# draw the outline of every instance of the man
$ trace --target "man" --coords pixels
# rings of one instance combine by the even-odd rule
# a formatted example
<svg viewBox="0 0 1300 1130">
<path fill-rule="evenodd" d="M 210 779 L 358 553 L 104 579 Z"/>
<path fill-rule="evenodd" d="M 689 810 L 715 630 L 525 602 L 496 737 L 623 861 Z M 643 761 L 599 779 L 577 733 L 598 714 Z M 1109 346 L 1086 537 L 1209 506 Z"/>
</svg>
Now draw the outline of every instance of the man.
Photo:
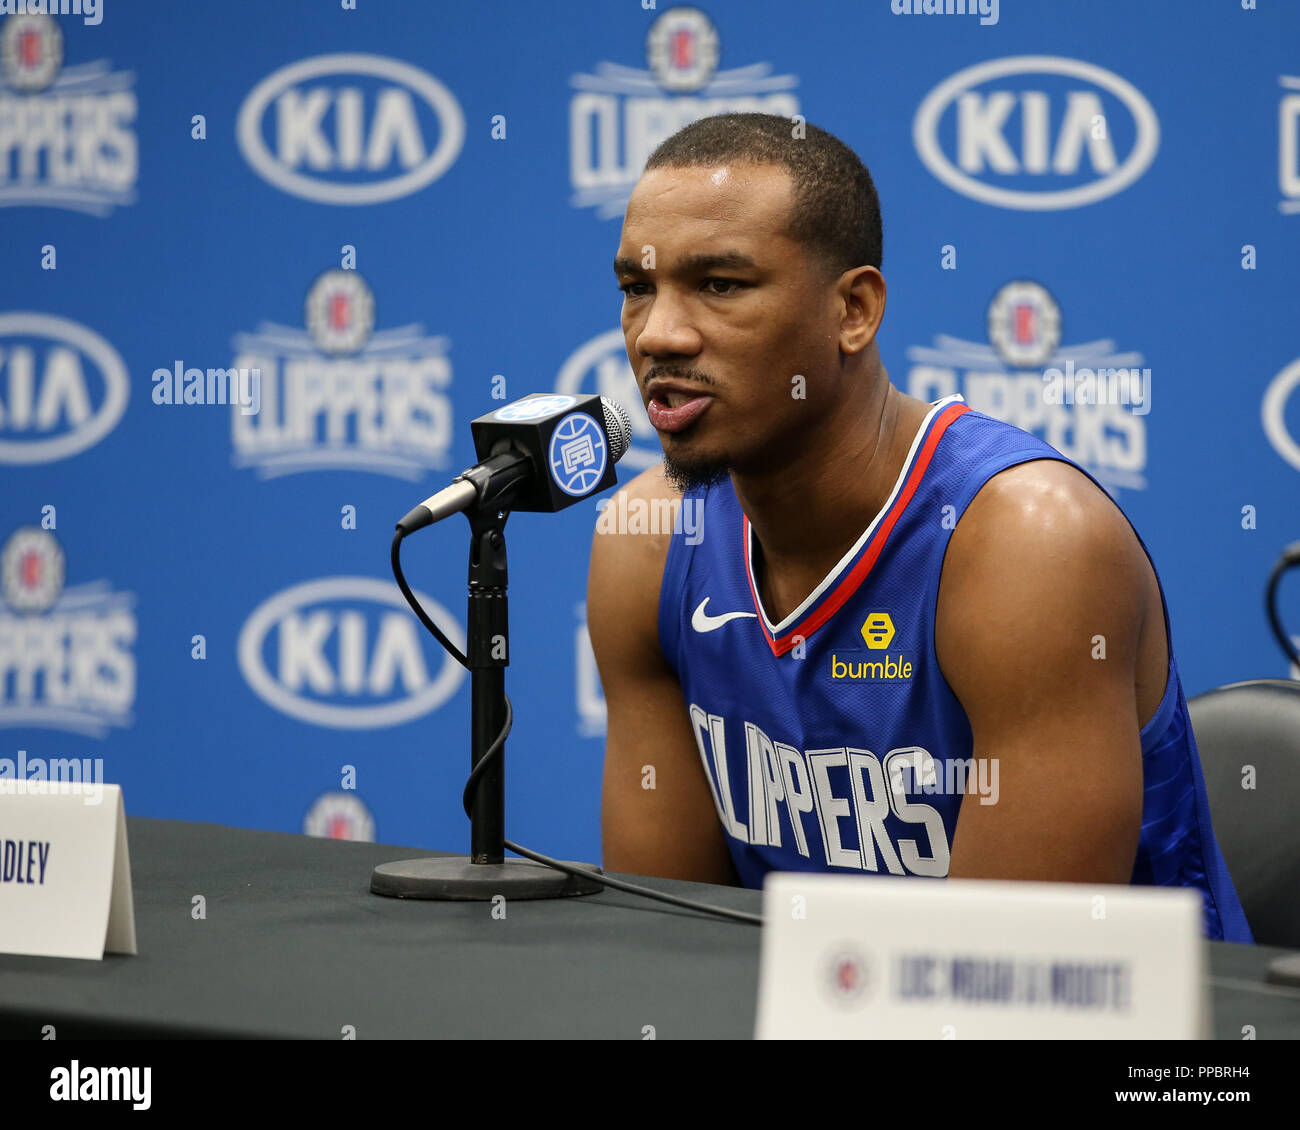
<svg viewBox="0 0 1300 1130">
<path fill-rule="evenodd" d="M 607 532 L 602 522 L 593 541 L 587 608 L 592 641 L 609 709 L 602 815 L 605 866 L 611 870 L 758 887 L 769 870 L 1194 886 L 1203 894 L 1206 937 L 1252 941 L 1211 827 L 1203 779 L 1172 652 L 1162 590 L 1144 547 L 1120 509 L 1088 474 L 1033 435 L 969 409 L 960 396 L 926 405 L 892 386 L 875 344 L 885 307 L 879 204 L 870 174 L 848 147 L 824 131 L 763 114 L 728 114 L 695 121 L 656 149 L 629 202 L 616 261 L 627 353 L 665 459 L 624 488 L 643 507 L 694 506 L 702 534 Z"/>
</svg>

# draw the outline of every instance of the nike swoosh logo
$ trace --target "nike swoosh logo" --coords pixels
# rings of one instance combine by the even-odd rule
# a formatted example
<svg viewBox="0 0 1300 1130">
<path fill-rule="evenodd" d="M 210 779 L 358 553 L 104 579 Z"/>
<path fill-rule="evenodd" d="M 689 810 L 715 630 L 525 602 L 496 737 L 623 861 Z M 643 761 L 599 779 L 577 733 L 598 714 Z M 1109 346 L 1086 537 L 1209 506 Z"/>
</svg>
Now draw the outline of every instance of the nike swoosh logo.
<svg viewBox="0 0 1300 1130">
<path fill-rule="evenodd" d="M 706 633 L 717 629 L 732 620 L 739 618 L 757 618 L 756 613 L 740 612 L 734 612 L 713 616 L 708 615 L 705 610 L 710 598 L 706 597 L 694 611 L 691 621 L 692 628 L 699 633 Z"/>
</svg>

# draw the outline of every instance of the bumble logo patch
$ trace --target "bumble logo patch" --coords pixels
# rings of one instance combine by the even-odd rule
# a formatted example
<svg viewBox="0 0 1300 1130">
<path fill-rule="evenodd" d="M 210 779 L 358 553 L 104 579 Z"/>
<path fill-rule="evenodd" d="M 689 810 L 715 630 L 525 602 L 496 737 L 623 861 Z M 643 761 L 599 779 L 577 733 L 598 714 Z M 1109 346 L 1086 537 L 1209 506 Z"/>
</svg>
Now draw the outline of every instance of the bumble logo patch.
<svg viewBox="0 0 1300 1130">
<path fill-rule="evenodd" d="M 852 645 L 832 652 L 830 659 L 830 674 L 832 681 L 887 682 L 908 682 L 915 670 L 912 654 L 901 651 L 892 654 L 889 649 L 897 634 L 892 618 L 887 612 L 879 611 L 870 614 L 861 626 L 860 635 L 872 655 L 865 654 L 861 647 Z"/>
<path fill-rule="evenodd" d="M 887 612 L 872 612 L 860 628 L 861 634 L 871 650 L 886 650 L 895 636 L 895 629 L 891 618 Z"/>
</svg>

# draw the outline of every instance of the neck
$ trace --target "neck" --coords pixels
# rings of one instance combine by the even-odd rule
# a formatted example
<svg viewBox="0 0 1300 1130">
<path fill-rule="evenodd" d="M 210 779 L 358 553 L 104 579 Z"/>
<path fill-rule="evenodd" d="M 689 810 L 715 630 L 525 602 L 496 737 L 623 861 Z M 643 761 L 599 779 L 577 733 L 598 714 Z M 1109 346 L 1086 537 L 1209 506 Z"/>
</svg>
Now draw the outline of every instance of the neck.
<svg viewBox="0 0 1300 1130">
<path fill-rule="evenodd" d="M 912 442 L 929 406 L 894 389 L 882 366 L 861 411 L 840 410 L 806 449 L 782 465 L 754 474 L 732 474 L 735 493 L 752 526 L 756 544 L 755 565 L 768 614 L 780 620 L 802 601 L 838 562 L 882 510 L 892 490 Z"/>
</svg>

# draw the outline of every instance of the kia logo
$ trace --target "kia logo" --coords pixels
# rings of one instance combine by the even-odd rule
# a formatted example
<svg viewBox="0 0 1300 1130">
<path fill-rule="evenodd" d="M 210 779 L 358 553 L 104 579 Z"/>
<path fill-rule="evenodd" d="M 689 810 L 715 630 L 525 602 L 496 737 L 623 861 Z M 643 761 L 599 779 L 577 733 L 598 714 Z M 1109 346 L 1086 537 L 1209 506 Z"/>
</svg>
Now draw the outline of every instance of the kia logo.
<svg viewBox="0 0 1300 1130">
<path fill-rule="evenodd" d="M 337 205 L 369 205 L 399 198 L 421 190 L 444 173 L 460 154 L 465 134 L 464 116 L 455 97 L 435 78 L 408 63 L 368 54 L 333 54 L 306 59 L 277 70 L 253 88 L 238 111 L 237 140 L 245 159 L 260 176 L 285 192 L 308 200 Z M 437 121 L 437 143 L 430 148 L 426 134 L 431 112 Z"/>
<path fill-rule="evenodd" d="M 27 312 L 0 313 L 0 459 L 0 463 L 33 464 L 50 462 L 75 455 L 101 441 L 116 425 L 125 411 L 130 384 L 123 359 L 105 339 L 79 323 L 57 316 Z"/>
<path fill-rule="evenodd" d="M 316 725 L 346 729 L 381 728 L 408 722 L 435 710 L 449 700 L 463 682 L 464 670 L 451 655 L 443 653 L 431 672 L 421 637 L 422 629 L 393 582 L 363 577 L 330 577 L 295 585 L 269 598 L 251 614 L 240 632 L 237 649 L 239 669 L 254 692 L 277 711 Z M 416 597 L 457 647 L 464 651 L 464 635 L 456 621 L 425 594 Z"/>
<path fill-rule="evenodd" d="M 1300 359 L 1297 359 L 1279 373 L 1270 384 L 1265 393 L 1262 404 L 1262 422 L 1267 437 L 1280 456 L 1295 468 L 1300 471 L 1300 445 L 1287 428 L 1285 412 L 1290 397 L 1300 385 Z"/>
<path fill-rule="evenodd" d="M 1073 59 L 1050 56 L 1018 56 L 985 62 L 957 72 L 930 92 L 919 106 L 913 124 L 913 139 L 919 157 L 932 174 L 949 187 L 981 203 L 1017 210 L 1060 210 L 1091 204 L 1122 191 L 1141 177 L 1154 160 L 1159 144 L 1159 122 L 1149 102 L 1131 83 L 1099 66 Z M 944 153 L 939 129 L 950 107 L 955 115 L 956 154 Z M 1004 179 L 1008 177 L 1040 178 L 1041 187 L 1009 187 Z M 1135 138 L 1122 161 L 1116 151 L 1116 134 L 1126 138 L 1131 131 Z M 1033 75 L 1070 80 L 1062 92 L 1058 83 L 1037 83 L 1052 90 L 1035 89 Z M 1090 171 L 1093 180 L 1063 188 L 1060 182 Z M 1117 119 L 1112 109 L 1118 99 L 1132 124 Z M 1018 125 L 1009 129 L 1009 118 L 1018 110 Z"/>
</svg>

